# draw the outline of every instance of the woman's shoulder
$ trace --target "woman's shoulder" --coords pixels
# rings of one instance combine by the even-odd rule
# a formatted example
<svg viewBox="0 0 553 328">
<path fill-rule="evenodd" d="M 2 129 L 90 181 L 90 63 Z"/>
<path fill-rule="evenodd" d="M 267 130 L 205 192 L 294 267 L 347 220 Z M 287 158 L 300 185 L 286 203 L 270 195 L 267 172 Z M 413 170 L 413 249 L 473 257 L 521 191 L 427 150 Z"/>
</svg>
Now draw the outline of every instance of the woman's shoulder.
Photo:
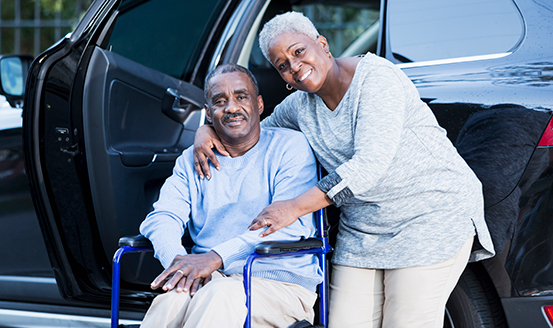
<svg viewBox="0 0 553 328">
<path fill-rule="evenodd" d="M 396 67 L 393 63 L 386 59 L 376 55 L 372 53 L 367 53 L 362 57 L 357 66 L 357 70 L 366 71 L 382 69 L 390 69 L 388 68 L 396 69 Z"/>
<path fill-rule="evenodd" d="M 280 104 L 296 105 L 306 103 L 304 102 L 308 100 L 310 94 L 306 92 L 300 90 L 296 90 L 287 96 Z"/>
<path fill-rule="evenodd" d="M 274 111 L 277 112 L 284 113 L 288 117 L 292 117 L 297 118 L 299 112 L 303 111 L 306 107 L 311 98 L 313 98 L 313 94 L 298 90 L 290 94 L 275 107 Z"/>
<path fill-rule="evenodd" d="M 404 84 L 408 80 L 404 73 L 393 63 L 386 59 L 371 53 L 367 53 L 359 63 L 355 73 L 357 83 L 357 87 L 364 90 L 368 84 L 369 86 L 375 87 L 374 81 L 378 80 L 380 85 L 384 85 L 387 83 L 400 83 Z"/>
</svg>

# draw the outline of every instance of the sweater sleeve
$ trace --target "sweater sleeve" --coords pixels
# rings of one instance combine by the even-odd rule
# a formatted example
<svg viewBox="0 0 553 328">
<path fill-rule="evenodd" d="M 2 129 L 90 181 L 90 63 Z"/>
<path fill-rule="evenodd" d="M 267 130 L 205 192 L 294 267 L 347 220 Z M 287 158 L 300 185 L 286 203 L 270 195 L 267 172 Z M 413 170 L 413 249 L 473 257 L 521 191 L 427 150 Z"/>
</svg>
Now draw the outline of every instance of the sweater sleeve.
<svg viewBox="0 0 553 328">
<path fill-rule="evenodd" d="M 145 219 L 140 226 L 140 232 L 152 242 L 154 249 L 154 256 L 160 261 L 164 268 L 169 268 L 173 260 L 178 255 L 183 255 L 188 254 L 182 244 L 181 239 L 189 219 L 190 209 L 190 197 L 188 176 L 185 170 L 185 154 L 177 158 L 176 164 L 173 170 L 173 174 L 169 177 L 161 188 L 159 200 L 154 205 L 154 209 Z"/>
<path fill-rule="evenodd" d="M 331 198 L 336 206 L 340 206 L 356 195 L 360 195 L 374 187 L 378 181 L 387 170 L 396 154 L 398 149 L 405 120 L 406 106 L 406 94 L 400 78 L 392 67 L 381 66 L 368 74 L 369 78 L 363 81 L 359 98 L 357 114 L 353 136 L 354 140 L 354 153 L 352 158 L 342 164 L 319 182 L 317 186 Z"/>
<path fill-rule="evenodd" d="M 277 105 L 273 111 L 270 116 L 266 117 L 261 123 L 261 128 L 280 127 L 287 128 L 299 131 L 299 127 L 297 119 L 297 114 L 298 110 L 301 105 L 300 95 L 297 91 L 285 98 L 281 103 Z"/>
<path fill-rule="evenodd" d="M 296 133 L 296 137 L 281 142 L 286 142 L 286 150 L 281 158 L 274 180 L 274 192 L 272 196 L 271 202 L 291 199 L 299 195 L 315 185 L 317 181 L 316 174 L 316 164 L 314 156 L 304 136 Z M 274 240 L 287 241 L 298 241 L 303 237 L 307 238 L 313 236 L 316 231 L 312 213 L 301 217 L 292 224 L 275 232 L 268 236 L 264 237 L 260 237 L 261 232 L 265 230 L 248 231 L 241 235 L 216 246 L 212 250 L 219 254 L 223 261 L 223 266 L 225 270 L 235 261 L 245 260 L 255 249 L 256 245 L 262 242 Z"/>
</svg>

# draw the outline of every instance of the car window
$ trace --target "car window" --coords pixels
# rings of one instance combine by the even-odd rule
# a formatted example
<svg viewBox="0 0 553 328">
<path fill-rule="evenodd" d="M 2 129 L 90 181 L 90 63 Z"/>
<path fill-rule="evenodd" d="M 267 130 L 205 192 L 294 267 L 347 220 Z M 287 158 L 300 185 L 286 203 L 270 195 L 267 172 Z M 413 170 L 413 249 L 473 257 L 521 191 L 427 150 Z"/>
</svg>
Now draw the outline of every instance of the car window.
<svg viewBox="0 0 553 328">
<path fill-rule="evenodd" d="M 485 1 L 475 0 L 421 0 L 417 1 L 407 0 L 388 1 L 387 16 L 390 49 L 397 61 L 404 62 L 410 62 L 434 60 L 503 53 L 511 51 L 518 45 L 524 33 L 524 27 L 522 19 L 517 7 L 511 0 L 489 0 Z"/>
<path fill-rule="evenodd" d="M 108 44 L 108 49 L 141 64 L 176 78 L 185 78 L 191 75 L 194 64 L 217 17 L 224 5 L 224 1 L 218 0 L 188 1 L 176 0 L 127 0 L 122 2 L 119 10 L 119 14 Z"/>
<path fill-rule="evenodd" d="M 320 34 L 326 37 L 329 43 L 330 50 L 335 57 L 340 57 L 353 56 L 367 53 L 368 51 L 375 52 L 376 50 L 379 26 L 380 2 L 374 0 L 362 2 L 351 1 L 333 2 L 331 4 L 323 3 L 323 1 L 294 1 L 294 5 L 282 6 L 281 2 L 275 1 L 271 2 L 267 11 L 271 13 L 271 6 L 278 6 L 278 13 L 291 10 L 301 12 L 313 22 Z M 249 65 L 257 67 L 262 66 L 271 67 L 270 63 L 265 60 L 261 53 L 257 40 L 256 40 L 251 52 L 251 56 Z M 267 15 L 271 17 L 265 17 L 265 21 L 271 18 L 274 15 Z"/>
<path fill-rule="evenodd" d="M 330 4 L 321 4 L 297 5 L 293 6 L 293 10 L 302 12 L 314 23 L 320 34 L 325 36 L 329 42 L 329 47 L 334 56 L 339 57 L 344 56 L 345 51 L 347 56 L 363 54 L 370 50 L 373 53 L 376 49 L 376 43 L 378 32 L 378 28 L 370 30 L 378 23 L 379 17 L 379 3 L 374 1 L 367 1 L 364 3 L 343 1 Z M 359 53 L 349 53 L 353 44 L 357 41 L 358 43 L 364 40 L 364 46 L 355 50 Z M 372 33 L 374 37 L 367 39 L 366 33 Z"/>
<path fill-rule="evenodd" d="M 312 21 L 320 33 L 328 39 L 330 50 L 334 57 L 353 56 L 367 53 L 368 51 L 375 52 L 378 41 L 380 0 L 367 0 L 361 1 L 355 0 L 331 1 L 317 0 L 319 1 L 305 0 L 284 1 L 271 1 L 259 14 L 258 21 L 253 25 L 245 43 L 250 46 L 242 48 L 246 52 L 240 55 L 238 63 L 245 66 L 247 65 L 256 77 L 265 103 L 265 109 L 262 115 L 262 119 L 270 114 L 273 108 L 285 98 L 291 91 L 286 89 L 285 84 L 278 73 L 264 57 L 259 49 L 258 36 L 258 29 L 262 28 L 263 24 L 276 15 L 293 10 L 301 12 Z"/>
</svg>

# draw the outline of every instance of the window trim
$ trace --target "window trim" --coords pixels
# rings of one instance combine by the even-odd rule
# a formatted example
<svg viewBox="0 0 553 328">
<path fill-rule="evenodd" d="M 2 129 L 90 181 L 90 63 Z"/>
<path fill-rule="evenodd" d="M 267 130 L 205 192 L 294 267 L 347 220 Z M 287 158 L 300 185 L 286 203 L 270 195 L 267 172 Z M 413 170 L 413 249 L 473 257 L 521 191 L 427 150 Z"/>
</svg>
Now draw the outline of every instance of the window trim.
<svg viewBox="0 0 553 328">
<path fill-rule="evenodd" d="M 435 60 L 414 62 L 406 63 L 399 63 L 395 65 L 401 69 L 406 68 L 410 68 L 426 66 L 432 66 L 448 64 L 470 62 L 484 60 L 496 59 L 505 57 L 510 55 L 513 52 L 506 52 L 502 53 L 472 56 L 452 58 Z"/>
<path fill-rule="evenodd" d="M 235 32 L 238 25 L 240 21 L 244 15 L 251 1 L 244 1 L 240 2 L 238 8 L 235 10 L 227 24 L 220 38 L 214 53 L 213 54 L 208 69 L 208 73 L 212 71 L 219 63 L 222 57 L 223 50 L 230 39 Z"/>
</svg>

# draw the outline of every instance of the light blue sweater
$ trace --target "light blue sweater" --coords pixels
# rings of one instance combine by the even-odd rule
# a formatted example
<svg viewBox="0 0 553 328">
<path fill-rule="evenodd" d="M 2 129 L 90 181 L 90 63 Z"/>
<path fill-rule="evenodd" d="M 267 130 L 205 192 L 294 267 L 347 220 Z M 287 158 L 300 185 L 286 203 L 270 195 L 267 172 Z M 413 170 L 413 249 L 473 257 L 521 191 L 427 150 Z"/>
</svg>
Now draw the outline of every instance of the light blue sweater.
<svg viewBox="0 0 553 328">
<path fill-rule="evenodd" d="M 154 209 L 141 224 L 140 232 L 153 242 L 155 254 L 165 268 L 169 267 L 175 256 L 187 254 L 180 240 L 187 225 L 195 245 L 192 253 L 203 253 L 213 250 L 223 259 L 223 273 L 230 274 L 242 273 L 245 260 L 254 250 L 258 243 L 271 240 L 297 241 L 302 237 L 311 237 L 316 233 L 312 214 L 302 217 L 293 224 L 263 238 L 258 235 L 264 230 L 248 231 L 249 224 L 265 207 L 275 201 L 291 199 L 304 192 L 316 184 L 316 162 L 306 139 L 301 133 L 286 129 L 262 129 L 258 143 L 242 156 L 231 158 L 218 155 L 221 171 L 212 168 L 212 178 L 200 180 L 194 170 L 192 148 L 188 148 L 177 160 L 173 173 L 162 187 L 159 200 L 154 204 Z M 316 256 L 305 255 L 292 257 L 257 259 L 251 272 L 255 276 L 301 285 L 313 291 L 322 280 Z"/>
</svg>

